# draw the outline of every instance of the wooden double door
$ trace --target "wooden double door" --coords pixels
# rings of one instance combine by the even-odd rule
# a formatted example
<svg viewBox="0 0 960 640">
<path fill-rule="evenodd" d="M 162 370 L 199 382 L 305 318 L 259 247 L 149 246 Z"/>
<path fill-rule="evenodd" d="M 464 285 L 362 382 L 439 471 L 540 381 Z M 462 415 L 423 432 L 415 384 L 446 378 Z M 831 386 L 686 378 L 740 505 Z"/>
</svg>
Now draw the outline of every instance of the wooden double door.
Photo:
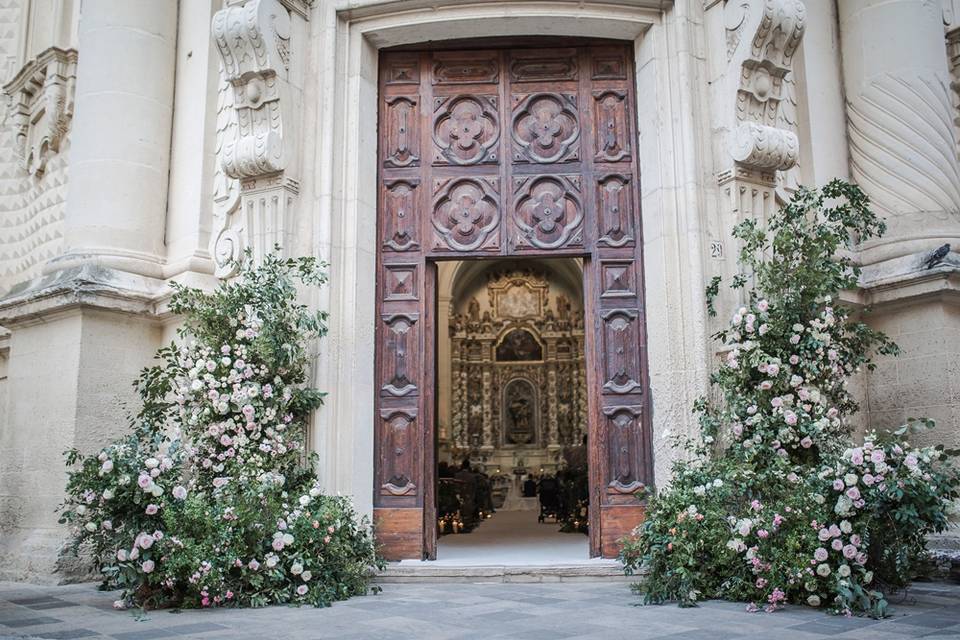
<svg viewBox="0 0 960 640">
<path fill-rule="evenodd" d="M 587 372 L 591 555 L 616 555 L 617 541 L 643 519 L 643 506 L 633 494 L 653 479 L 641 248 L 635 95 L 631 46 L 608 42 L 549 48 L 516 45 L 481 49 L 383 52 L 380 57 L 378 221 L 374 516 L 383 553 L 389 559 L 436 557 L 435 437 L 436 339 L 447 327 L 436 327 L 436 262 L 441 260 L 507 257 L 578 257 L 583 258 Z"/>
</svg>

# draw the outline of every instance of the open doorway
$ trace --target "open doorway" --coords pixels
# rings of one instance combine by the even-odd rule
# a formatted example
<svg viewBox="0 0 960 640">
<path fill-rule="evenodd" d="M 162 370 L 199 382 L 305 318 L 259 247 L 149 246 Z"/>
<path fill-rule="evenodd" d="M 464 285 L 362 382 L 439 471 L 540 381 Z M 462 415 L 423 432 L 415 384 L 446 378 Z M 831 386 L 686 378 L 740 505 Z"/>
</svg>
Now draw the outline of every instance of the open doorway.
<svg viewBox="0 0 960 640">
<path fill-rule="evenodd" d="M 449 261 L 438 263 L 437 362 L 437 402 L 436 483 L 438 540 L 437 561 L 459 565 L 524 565 L 586 562 L 589 557 L 588 531 L 589 487 L 587 444 L 588 417 L 582 261 L 574 258 Z"/>
</svg>

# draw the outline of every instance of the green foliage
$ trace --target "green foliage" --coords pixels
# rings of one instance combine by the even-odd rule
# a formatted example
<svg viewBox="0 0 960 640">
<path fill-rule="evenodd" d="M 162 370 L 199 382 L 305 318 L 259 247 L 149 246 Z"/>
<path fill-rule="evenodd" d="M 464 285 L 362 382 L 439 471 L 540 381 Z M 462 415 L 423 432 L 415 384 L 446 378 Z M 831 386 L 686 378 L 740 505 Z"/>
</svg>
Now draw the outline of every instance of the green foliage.
<svg viewBox="0 0 960 640">
<path fill-rule="evenodd" d="M 255 606 L 287 602 L 319 605 L 366 592 L 371 569 L 382 564 L 376 554 L 370 524 L 358 517 L 347 498 L 324 496 L 303 450 L 307 415 L 322 404 L 323 394 L 307 386 L 308 342 L 326 334 L 325 314 L 313 312 L 297 301 L 297 284 L 320 287 L 327 281 L 321 265 L 311 258 L 283 260 L 271 253 L 259 267 L 247 261 L 238 278 L 209 293 L 175 284 L 170 309 L 185 318 L 178 341 L 157 351 L 158 364 L 145 369 L 134 384 L 142 402 L 132 419 L 130 433 L 91 456 L 68 450 L 67 461 L 72 467 L 60 521 L 72 524 L 74 551 L 88 550 L 108 586 L 125 589 L 118 605 L 206 607 L 232 605 Z"/>
<path fill-rule="evenodd" d="M 636 588 L 650 604 L 672 600 L 688 606 L 710 596 L 744 601 L 773 610 L 786 601 L 881 616 L 887 611 L 883 588 L 904 586 L 914 575 L 923 557 L 926 535 L 946 528 L 948 506 L 958 496 L 959 477 L 949 458 L 956 454 L 941 447 L 913 448 L 906 438 L 908 429 L 933 424 L 925 419 L 893 433 L 867 433 L 860 447 L 852 442 L 848 419 L 859 409 L 847 386 L 849 378 L 864 368 L 871 369 L 874 354 L 896 355 L 898 347 L 837 301 L 841 292 L 856 287 L 861 269 L 843 253 L 856 242 L 883 234 L 884 224 L 870 211 L 866 197 L 856 186 L 835 180 L 818 191 L 802 189 L 763 227 L 755 220 L 742 221 L 733 232 L 742 244 L 739 273 L 730 285 L 743 302 L 726 328 L 713 336 L 724 344 L 725 363 L 710 377 L 719 401 L 697 400 L 701 440 L 676 442 L 691 453 L 675 464 L 672 484 L 652 500 L 647 520 L 625 542 L 622 558 L 628 573 L 647 572 Z M 721 282 L 715 278 L 706 289 L 708 309 L 712 314 Z"/>
</svg>

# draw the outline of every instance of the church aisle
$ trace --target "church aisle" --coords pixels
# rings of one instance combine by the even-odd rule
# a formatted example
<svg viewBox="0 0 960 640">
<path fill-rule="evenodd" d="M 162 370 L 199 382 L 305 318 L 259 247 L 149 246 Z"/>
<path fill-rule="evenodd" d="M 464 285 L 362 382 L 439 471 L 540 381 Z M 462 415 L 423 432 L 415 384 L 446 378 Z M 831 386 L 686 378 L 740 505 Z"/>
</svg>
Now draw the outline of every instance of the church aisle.
<svg viewBox="0 0 960 640">
<path fill-rule="evenodd" d="M 579 533 L 559 533 L 560 524 L 550 521 L 541 524 L 537 522 L 538 510 L 528 511 L 498 511 L 470 533 L 441 536 L 438 542 L 437 560 L 432 565 L 472 566 L 503 565 L 508 566 L 590 564 L 587 536 Z"/>
</svg>

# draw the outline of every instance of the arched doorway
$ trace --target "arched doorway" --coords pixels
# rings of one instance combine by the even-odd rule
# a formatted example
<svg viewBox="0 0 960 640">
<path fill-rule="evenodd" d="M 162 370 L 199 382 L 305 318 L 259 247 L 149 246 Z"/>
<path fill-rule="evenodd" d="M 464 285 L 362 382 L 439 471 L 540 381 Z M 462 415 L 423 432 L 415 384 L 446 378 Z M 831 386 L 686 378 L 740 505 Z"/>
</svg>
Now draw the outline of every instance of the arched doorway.
<svg viewBox="0 0 960 640">
<path fill-rule="evenodd" d="M 433 558 L 436 552 L 434 473 L 436 402 L 437 261 L 466 259 L 575 257 L 582 260 L 590 470 L 590 554 L 615 556 L 616 541 L 642 519 L 642 506 L 632 494 L 652 479 L 648 372 L 646 365 L 635 104 L 630 46 L 612 42 L 551 42 L 550 48 L 535 40 L 477 47 L 382 52 L 380 63 L 377 364 L 374 511 L 387 558 Z"/>
</svg>

